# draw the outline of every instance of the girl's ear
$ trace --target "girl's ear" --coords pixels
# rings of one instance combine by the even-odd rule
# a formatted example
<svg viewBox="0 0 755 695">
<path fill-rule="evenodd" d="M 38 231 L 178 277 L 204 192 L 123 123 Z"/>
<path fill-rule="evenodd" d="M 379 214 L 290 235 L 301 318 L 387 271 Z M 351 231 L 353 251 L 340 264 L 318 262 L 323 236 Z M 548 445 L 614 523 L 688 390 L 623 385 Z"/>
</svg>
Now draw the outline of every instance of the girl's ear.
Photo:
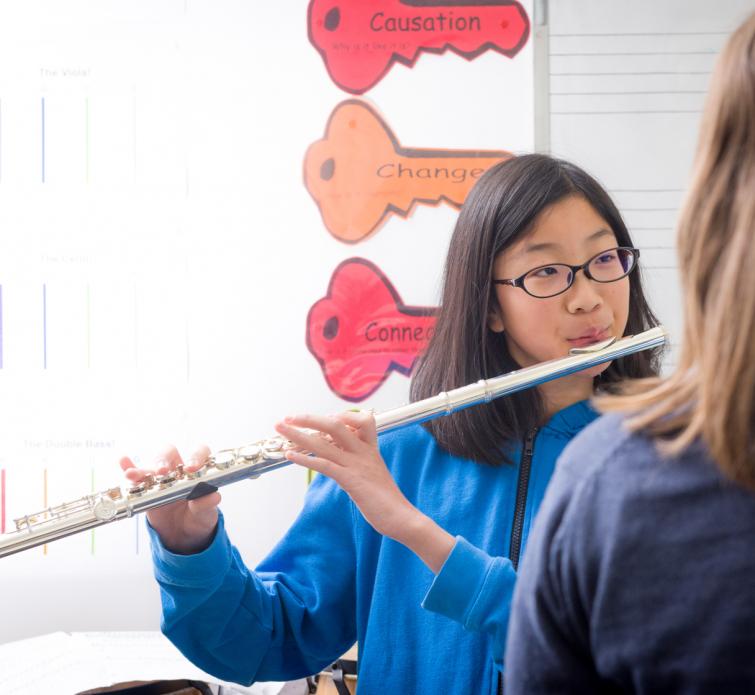
<svg viewBox="0 0 755 695">
<path fill-rule="evenodd" d="M 496 304 L 488 315 L 487 324 L 490 330 L 497 333 L 501 333 L 504 332 L 504 326 L 501 314 L 500 307 L 498 307 L 496 302 Z"/>
</svg>

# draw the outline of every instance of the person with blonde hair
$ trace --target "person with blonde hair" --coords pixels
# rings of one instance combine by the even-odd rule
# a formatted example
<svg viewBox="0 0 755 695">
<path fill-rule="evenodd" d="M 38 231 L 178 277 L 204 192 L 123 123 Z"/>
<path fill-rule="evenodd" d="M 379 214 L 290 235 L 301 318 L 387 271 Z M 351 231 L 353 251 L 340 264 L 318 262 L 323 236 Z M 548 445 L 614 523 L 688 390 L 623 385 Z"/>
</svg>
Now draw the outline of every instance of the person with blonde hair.
<svg viewBox="0 0 755 695">
<path fill-rule="evenodd" d="M 507 641 L 505 695 L 546 693 L 636 692 L 641 693 L 755 693 L 755 13 L 733 33 L 719 59 L 705 109 L 691 186 L 678 225 L 679 270 L 684 292 L 684 336 L 678 365 L 670 376 L 628 382 L 621 394 L 596 400 L 602 411 L 613 411 L 584 430 L 563 452 L 539 513 L 517 581 Z"/>
</svg>

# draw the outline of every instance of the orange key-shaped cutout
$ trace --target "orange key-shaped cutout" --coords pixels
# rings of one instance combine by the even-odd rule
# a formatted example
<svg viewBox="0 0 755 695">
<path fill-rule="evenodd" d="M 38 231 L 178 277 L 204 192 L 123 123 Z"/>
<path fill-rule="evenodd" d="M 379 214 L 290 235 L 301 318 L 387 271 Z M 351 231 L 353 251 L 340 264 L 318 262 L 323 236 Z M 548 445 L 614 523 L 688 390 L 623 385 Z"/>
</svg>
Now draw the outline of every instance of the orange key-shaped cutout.
<svg viewBox="0 0 755 695">
<path fill-rule="evenodd" d="M 406 218 L 417 203 L 436 205 L 443 201 L 457 208 L 461 207 L 471 187 L 488 168 L 512 156 L 508 151 L 494 151 L 421 149 L 403 147 L 376 111 L 362 100 L 346 100 L 335 108 L 328 122 L 324 138 L 312 144 L 307 151 L 304 164 L 305 185 L 319 207 L 324 224 L 330 233 L 340 240 L 349 243 L 361 241 L 376 231 L 392 213 Z"/>
</svg>

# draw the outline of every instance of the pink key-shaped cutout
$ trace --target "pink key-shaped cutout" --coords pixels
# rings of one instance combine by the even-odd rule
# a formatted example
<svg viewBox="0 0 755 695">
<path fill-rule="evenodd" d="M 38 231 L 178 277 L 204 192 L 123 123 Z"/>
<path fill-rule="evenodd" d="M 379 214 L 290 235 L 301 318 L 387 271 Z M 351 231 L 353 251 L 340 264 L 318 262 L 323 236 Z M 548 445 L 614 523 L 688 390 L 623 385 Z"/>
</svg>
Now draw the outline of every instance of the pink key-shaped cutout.
<svg viewBox="0 0 755 695">
<path fill-rule="evenodd" d="M 428 343 L 434 329 L 436 308 L 404 305 L 398 293 L 383 272 L 374 264 L 364 258 L 350 258 L 340 264 L 332 274 L 326 296 L 312 305 L 307 318 L 307 347 L 320 364 L 325 379 L 332 391 L 345 400 L 356 402 L 363 400 L 376 391 L 393 370 L 409 376 L 416 361 Z"/>
<path fill-rule="evenodd" d="M 440 53 L 450 50 L 470 60 L 489 49 L 509 57 L 515 56 L 527 42 L 531 24 L 521 4 L 513 0 L 494 2 L 431 2 L 404 0 L 311 0 L 308 10 L 308 32 L 310 41 L 321 55 L 331 78 L 342 89 L 353 94 L 361 94 L 377 84 L 396 62 L 412 67 L 422 52 Z"/>
</svg>

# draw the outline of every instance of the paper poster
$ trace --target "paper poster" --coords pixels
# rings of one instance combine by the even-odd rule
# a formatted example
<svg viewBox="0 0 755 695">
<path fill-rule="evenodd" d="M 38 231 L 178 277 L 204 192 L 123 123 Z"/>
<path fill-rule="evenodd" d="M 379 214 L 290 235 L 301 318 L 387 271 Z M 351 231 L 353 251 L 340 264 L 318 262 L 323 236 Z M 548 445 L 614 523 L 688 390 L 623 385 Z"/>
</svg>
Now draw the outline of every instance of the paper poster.
<svg viewBox="0 0 755 695">
<path fill-rule="evenodd" d="M 312 144 L 307 151 L 304 164 L 304 179 L 307 189 L 319 207 L 325 226 L 333 236 L 347 243 L 359 242 L 374 233 L 391 214 L 408 217 L 416 204 L 435 205 L 444 202 L 459 209 L 473 185 L 488 168 L 512 155 L 506 151 L 421 149 L 402 146 L 393 132 L 373 107 L 364 101 L 354 99 L 342 102 L 333 110 L 326 127 L 324 138 Z"/>
<path fill-rule="evenodd" d="M 326 296 L 313 305 L 307 317 L 307 346 L 320 365 L 328 385 L 339 397 L 349 401 L 362 401 L 375 392 L 393 370 L 409 376 L 417 358 L 430 340 L 434 329 L 436 308 L 432 307 L 407 306 L 384 273 L 374 263 L 362 258 L 350 258 L 339 265 L 333 273 Z"/>
<path fill-rule="evenodd" d="M 365 1 L 312 0 L 308 12 L 308 33 L 310 41 L 321 55 L 331 79 L 342 89 L 353 94 L 362 94 L 377 84 L 397 61 L 411 68 L 423 52 L 440 53 L 452 51 L 470 60 L 490 49 L 513 58 L 527 42 L 530 30 L 527 14 L 518 2 L 435 2 L 385 0 L 381 2 Z"/>
</svg>

